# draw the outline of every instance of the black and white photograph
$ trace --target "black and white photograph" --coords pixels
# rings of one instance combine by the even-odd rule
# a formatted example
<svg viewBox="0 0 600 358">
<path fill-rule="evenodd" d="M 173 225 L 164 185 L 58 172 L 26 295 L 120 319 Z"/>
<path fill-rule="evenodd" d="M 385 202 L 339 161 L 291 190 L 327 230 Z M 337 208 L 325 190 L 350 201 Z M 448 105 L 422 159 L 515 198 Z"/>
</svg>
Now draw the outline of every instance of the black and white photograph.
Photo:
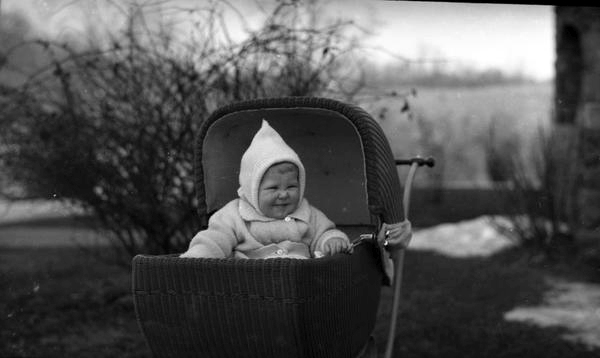
<svg viewBox="0 0 600 358">
<path fill-rule="evenodd" d="M 5 358 L 418 358 L 590 358 L 600 356 L 600 7 L 541 3 L 363 0 L 0 0 L 0 357 Z"/>
</svg>

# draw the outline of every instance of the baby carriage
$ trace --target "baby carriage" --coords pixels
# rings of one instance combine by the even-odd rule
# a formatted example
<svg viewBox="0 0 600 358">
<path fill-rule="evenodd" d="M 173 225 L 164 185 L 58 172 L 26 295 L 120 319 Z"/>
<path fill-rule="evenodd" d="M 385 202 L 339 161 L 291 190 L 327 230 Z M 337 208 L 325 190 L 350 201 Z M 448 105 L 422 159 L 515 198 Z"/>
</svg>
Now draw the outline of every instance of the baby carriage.
<svg viewBox="0 0 600 358">
<path fill-rule="evenodd" d="M 200 219 L 206 225 L 209 215 L 236 197 L 240 159 L 264 118 L 301 157 L 307 172 L 306 197 L 352 239 L 357 239 L 352 254 L 338 254 L 321 258 L 302 260 L 283 258 L 263 260 L 219 259 L 186 259 L 173 255 L 138 255 L 133 260 L 133 294 L 138 322 L 154 357 L 365 357 L 374 353 L 373 332 L 379 303 L 381 286 L 386 281 L 381 250 L 375 236 L 383 222 L 394 223 L 404 220 L 401 187 L 389 145 L 380 127 L 367 113 L 358 107 L 323 98 L 289 97 L 246 101 L 219 108 L 205 121 L 199 131 L 196 143 L 195 177 Z"/>
</svg>

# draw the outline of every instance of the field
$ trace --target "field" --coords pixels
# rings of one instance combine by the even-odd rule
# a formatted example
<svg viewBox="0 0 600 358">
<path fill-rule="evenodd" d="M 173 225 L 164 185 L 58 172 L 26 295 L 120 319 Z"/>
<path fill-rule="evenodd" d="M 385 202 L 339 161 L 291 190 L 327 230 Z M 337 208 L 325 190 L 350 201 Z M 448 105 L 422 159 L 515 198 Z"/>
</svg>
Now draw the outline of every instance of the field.
<svg viewBox="0 0 600 358">
<path fill-rule="evenodd" d="M 521 150 L 526 156 L 541 128 L 547 128 L 551 120 L 553 83 L 534 83 L 503 86 L 451 88 L 423 88 L 418 90 L 416 96 L 408 98 L 412 116 L 401 110 L 404 104 L 403 99 L 386 97 L 379 99 L 364 100 L 363 106 L 381 125 L 391 144 L 392 150 L 396 158 L 405 158 L 415 156 L 434 156 L 437 161 L 436 168 L 425 170 L 419 174 L 423 180 L 415 185 L 443 183 L 444 186 L 483 187 L 490 185 L 485 158 L 485 150 L 492 142 L 501 143 L 512 143 L 516 150 Z M 490 130 L 493 126 L 495 140 L 490 140 Z"/>
</svg>

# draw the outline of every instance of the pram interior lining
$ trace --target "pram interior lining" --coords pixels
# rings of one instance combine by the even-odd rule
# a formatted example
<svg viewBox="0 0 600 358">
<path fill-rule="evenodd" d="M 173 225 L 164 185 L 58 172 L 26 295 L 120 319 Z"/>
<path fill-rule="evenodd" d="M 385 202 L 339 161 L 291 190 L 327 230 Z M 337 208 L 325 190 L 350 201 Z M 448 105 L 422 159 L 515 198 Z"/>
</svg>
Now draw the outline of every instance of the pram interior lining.
<svg viewBox="0 0 600 358">
<path fill-rule="evenodd" d="M 369 224 L 371 220 L 368 208 L 364 153 L 359 134 L 347 118 L 331 110 L 311 108 L 299 108 L 295 110 L 285 109 L 270 109 L 238 111 L 224 116 L 215 121 L 207 132 L 202 148 L 207 209 L 209 213 L 218 209 L 237 196 L 239 168 L 242 155 L 251 142 L 253 136 L 260 127 L 262 119 L 266 120 L 298 154 L 305 166 L 307 178 L 305 196 L 311 204 L 323 211 L 332 221 L 339 225 L 362 225 Z"/>
</svg>

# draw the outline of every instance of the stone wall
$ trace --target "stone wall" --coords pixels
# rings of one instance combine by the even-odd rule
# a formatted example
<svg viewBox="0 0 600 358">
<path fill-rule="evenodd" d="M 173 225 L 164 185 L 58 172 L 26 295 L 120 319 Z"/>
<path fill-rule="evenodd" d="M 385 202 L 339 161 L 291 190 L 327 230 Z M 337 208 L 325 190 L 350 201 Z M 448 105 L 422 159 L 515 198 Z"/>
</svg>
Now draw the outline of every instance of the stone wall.
<svg viewBox="0 0 600 358">
<path fill-rule="evenodd" d="M 600 7 L 563 7 L 559 6 L 555 8 L 556 24 L 556 83 L 555 94 L 556 122 L 561 125 L 572 126 L 578 140 L 575 173 L 575 199 L 577 215 L 577 223 L 580 228 L 598 238 L 600 234 Z"/>
</svg>

